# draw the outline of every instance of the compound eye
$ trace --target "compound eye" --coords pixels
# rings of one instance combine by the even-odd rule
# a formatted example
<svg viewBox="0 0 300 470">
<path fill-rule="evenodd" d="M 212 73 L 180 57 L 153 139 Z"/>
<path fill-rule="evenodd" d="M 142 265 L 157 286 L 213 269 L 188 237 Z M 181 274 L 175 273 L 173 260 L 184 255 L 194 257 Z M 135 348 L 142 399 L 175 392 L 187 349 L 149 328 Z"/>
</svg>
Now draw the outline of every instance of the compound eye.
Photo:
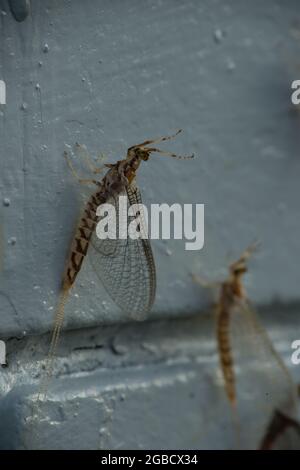
<svg viewBox="0 0 300 470">
<path fill-rule="evenodd" d="M 149 152 L 144 151 L 142 154 L 142 158 L 145 162 L 146 161 L 149 159 Z"/>
<path fill-rule="evenodd" d="M 240 275 L 245 273 L 247 272 L 247 268 L 245 267 L 240 267 L 238 268 L 234 270 L 236 271 L 234 271 L 236 275 Z"/>
</svg>

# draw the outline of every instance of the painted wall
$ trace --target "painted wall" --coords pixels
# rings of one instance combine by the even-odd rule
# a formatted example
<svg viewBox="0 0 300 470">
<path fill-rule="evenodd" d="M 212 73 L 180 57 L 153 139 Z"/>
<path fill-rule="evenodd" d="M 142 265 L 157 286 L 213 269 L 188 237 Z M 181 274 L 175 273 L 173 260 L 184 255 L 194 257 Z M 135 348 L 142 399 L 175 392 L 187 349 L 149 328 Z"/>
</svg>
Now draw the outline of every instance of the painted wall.
<svg viewBox="0 0 300 470">
<path fill-rule="evenodd" d="M 144 1 L 32 1 L 30 14 L 23 22 L 16 22 L 5 1 L 0 1 L 0 79 L 6 82 L 6 104 L 0 107 L 0 222 L 1 246 L 0 299 L 0 339 L 7 339 L 8 367 L 0 370 L 0 406 L 3 416 L 0 444 L 3 448 L 126 448 L 130 447 L 151 448 L 229 448 L 235 445 L 231 422 L 218 368 L 209 295 L 190 280 L 194 272 L 212 281 L 225 278 L 228 263 L 255 239 L 261 240 L 261 248 L 252 260 L 245 281 L 249 296 L 264 314 L 262 318 L 296 379 L 300 377 L 300 369 L 290 363 L 291 341 L 300 338 L 299 318 L 300 240 L 299 181 L 300 177 L 299 138 L 300 120 L 290 100 L 291 82 L 300 76 L 300 6 L 296 0 L 239 1 L 154 0 Z M 168 134 L 181 127 L 185 133 L 164 147 L 180 154 L 195 154 L 194 160 L 181 161 L 155 156 L 141 167 L 138 179 L 145 203 L 205 203 L 205 247 L 200 252 L 184 251 L 184 241 L 153 241 L 158 278 L 157 299 L 146 323 L 131 324 L 99 284 L 89 263 L 83 268 L 66 309 L 66 330 L 57 359 L 49 401 L 44 406 L 45 420 L 31 423 L 30 410 L 42 360 L 46 353 L 68 247 L 80 212 L 82 187 L 74 180 L 62 155 L 80 141 L 93 157 L 103 152 L 110 163 L 122 158 L 129 146 L 148 138 Z M 82 161 L 74 155 L 74 163 L 80 174 L 90 175 Z"/>
</svg>

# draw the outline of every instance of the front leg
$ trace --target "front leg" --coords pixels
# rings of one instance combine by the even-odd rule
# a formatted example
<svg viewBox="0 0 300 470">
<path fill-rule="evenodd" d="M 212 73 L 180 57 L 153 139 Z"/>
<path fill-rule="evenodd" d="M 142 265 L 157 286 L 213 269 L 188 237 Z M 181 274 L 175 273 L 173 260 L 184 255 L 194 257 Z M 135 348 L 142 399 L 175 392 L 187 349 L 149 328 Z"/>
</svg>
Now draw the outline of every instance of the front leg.
<svg viewBox="0 0 300 470">
<path fill-rule="evenodd" d="M 74 177 L 79 183 L 84 184 L 90 184 L 92 183 L 98 186 L 99 186 L 99 182 L 97 180 L 91 179 L 85 179 L 80 177 L 73 166 L 69 157 L 67 151 L 64 151 L 64 156 L 71 172 Z"/>
</svg>

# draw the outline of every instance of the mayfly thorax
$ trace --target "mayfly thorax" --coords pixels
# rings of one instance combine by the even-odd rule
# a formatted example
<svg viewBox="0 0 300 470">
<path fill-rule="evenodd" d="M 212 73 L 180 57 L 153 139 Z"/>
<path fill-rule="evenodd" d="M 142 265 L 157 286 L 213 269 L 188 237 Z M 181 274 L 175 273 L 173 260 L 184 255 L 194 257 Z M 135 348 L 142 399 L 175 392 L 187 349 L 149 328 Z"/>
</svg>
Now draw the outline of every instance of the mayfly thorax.
<svg viewBox="0 0 300 470">
<path fill-rule="evenodd" d="M 87 253 L 91 252 L 90 260 L 97 275 L 111 297 L 120 308 L 136 319 L 142 319 L 151 308 L 155 298 L 156 282 L 155 264 L 149 239 L 99 239 L 96 234 L 96 225 L 99 219 L 97 215 L 97 209 L 101 204 L 109 202 L 114 204 L 117 216 L 119 209 L 119 197 L 123 195 L 127 196 L 128 206 L 142 203 L 141 195 L 136 182 L 136 173 L 142 161 L 147 161 L 152 153 L 157 153 L 176 158 L 192 158 L 178 156 L 172 153 L 163 151 L 150 145 L 163 142 L 173 138 L 182 131 L 178 130 L 175 135 L 164 137 L 154 140 L 147 140 L 128 149 L 126 158 L 118 161 L 114 164 L 107 164 L 103 166 L 109 170 L 101 180 L 79 178 L 70 161 L 66 151 L 64 155 L 73 174 L 82 183 L 90 183 L 95 185 L 97 189 L 89 198 L 86 204 L 80 221 L 76 229 L 62 282 L 62 290 L 54 322 L 54 327 L 46 365 L 46 370 L 41 382 L 38 399 L 46 396 L 48 382 L 51 376 L 54 356 L 63 322 L 65 305 L 71 289 L 81 268 Z M 97 168 L 93 170 L 94 174 L 99 174 L 102 169 Z"/>
</svg>

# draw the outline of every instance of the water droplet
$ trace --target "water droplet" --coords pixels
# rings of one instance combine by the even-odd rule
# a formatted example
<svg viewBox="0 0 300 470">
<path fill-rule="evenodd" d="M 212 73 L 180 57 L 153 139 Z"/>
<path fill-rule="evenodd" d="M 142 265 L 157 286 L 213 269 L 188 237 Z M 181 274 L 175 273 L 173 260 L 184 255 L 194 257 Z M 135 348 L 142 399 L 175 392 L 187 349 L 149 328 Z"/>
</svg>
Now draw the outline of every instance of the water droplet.
<svg viewBox="0 0 300 470">
<path fill-rule="evenodd" d="M 17 240 L 16 237 L 11 237 L 8 241 L 9 244 L 13 246 L 15 245 Z"/>
<path fill-rule="evenodd" d="M 49 51 L 49 46 L 46 42 L 43 47 L 43 51 L 44 53 L 48 53 Z"/>
<path fill-rule="evenodd" d="M 35 88 L 38 92 L 40 90 L 40 86 L 38 82 L 35 86 Z"/>
<path fill-rule="evenodd" d="M 39 67 L 42 67 L 43 63 L 42 61 L 39 61 L 38 64 Z"/>
<path fill-rule="evenodd" d="M 214 39 L 216 43 L 221 43 L 224 37 L 224 32 L 220 29 L 216 29 L 214 32 Z"/>
<path fill-rule="evenodd" d="M 236 65 L 234 61 L 232 59 L 228 59 L 227 62 L 226 66 L 228 71 L 234 71 L 236 69 Z"/>
<path fill-rule="evenodd" d="M 23 102 L 20 108 L 21 108 L 21 110 L 25 111 L 27 109 L 27 105 L 24 101 L 24 104 Z"/>
<path fill-rule="evenodd" d="M 99 435 L 101 436 L 106 434 L 107 430 L 105 427 L 103 427 L 99 429 Z"/>
<path fill-rule="evenodd" d="M 8 14 L 3 10 L 2 9 L 1 14 L 2 16 L 6 16 Z"/>
<path fill-rule="evenodd" d="M 7 207 L 10 206 L 10 199 L 8 198 L 4 198 L 3 201 L 3 205 Z"/>
</svg>

